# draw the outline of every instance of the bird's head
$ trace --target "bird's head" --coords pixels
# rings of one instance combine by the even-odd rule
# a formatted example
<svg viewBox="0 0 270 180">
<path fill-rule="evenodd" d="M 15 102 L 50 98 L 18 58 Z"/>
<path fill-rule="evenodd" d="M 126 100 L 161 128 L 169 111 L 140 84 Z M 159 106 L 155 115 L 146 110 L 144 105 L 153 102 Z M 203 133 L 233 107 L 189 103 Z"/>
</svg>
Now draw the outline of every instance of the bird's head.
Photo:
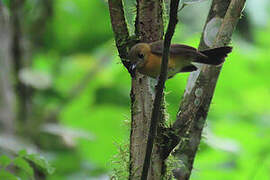
<svg viewBox="0 0 270 180">
<path fill-rule="evenodd" d="M 128 58 L 131 63 L 130 69 L 133 71 L 135 68 L 139 68 L 143 67 L 146 62 L 147 59 L 151 51 L 151 48 L 149 44 L 145 43 L 139 43 L 135 45 L 130 49 L 128 56 Z"/>
</svg>

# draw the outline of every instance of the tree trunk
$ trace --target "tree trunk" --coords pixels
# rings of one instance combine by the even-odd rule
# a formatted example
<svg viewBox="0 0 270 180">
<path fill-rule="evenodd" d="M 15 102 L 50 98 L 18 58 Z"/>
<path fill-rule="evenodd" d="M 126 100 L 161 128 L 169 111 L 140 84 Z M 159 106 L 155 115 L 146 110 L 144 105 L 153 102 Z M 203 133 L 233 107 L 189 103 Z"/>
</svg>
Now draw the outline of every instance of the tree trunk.
<svg viewBox="0 0 270 180">
<path fill-rule="evenodd" d="M 11 43 L 10 34 L 10 24 L 8 11 L 3 5 L 0 0 L 0 56 L 0 68 L 1 66 L 0 75 L 0 123 L 1 131 L 4 131 L 5 133 L 12 134 L 14 131 L 14 117 L 15 119 L 13 112 L 15 107 L 14 106 L 14 92 L 12 86 L 11 79 L 12 81 L 11 72 L 11 66 L 10 59 L 11 61 L 10 47 Z"/>
<path fill-rule="evenodd" d="M 130 145 L 130 175 L 129 179 L 139 179 L 142 173 L 142 167 L 144 160 L 146 148 L 147 139 L 151 118 L 153 105 L 153 101 L 155 94 L 154 89 L 154 85 L 156 81 L 146 76 L 136 73 L 136 77 L 132 79 L 131 102 L 132 120 L 131 124 Z M 137 14 L 135 28 L 136 26 L 135 32 L 137 37 L 140 37 L 141 42 L 151 42 L 156 41 L 162 39 L 163 35 L 162 5 L 163 2 L 161 0 L 157 1 L 137 0 Z M 164 167 L 164 162 L 162 158 L 160 148 L 157 143 L 155 143 L 153 149 L 152 157 L 149 170 L 148 179 L 150 180 L 161 179 L 163 172 Z M 161 124 L 164 122 L 164 112 L 161 112 L 160 120 Z M 159 132 L 163 129 L 159 128 Z"/>
<path fill-rule="evenodd" d="M 22 8 L 24 3 L 24 0 L 14 0 L 12 1 L 11 2 L 10 8 L 11 16 L 10 14 L 11 28 L 11 60 L 13 64 L 13 69 L 15 82 L 16 102 L 16 118 L 19 124 L 19 126 L 24 125 L 23 127 L 25 127 L 25 122 L 26 124 L 28 114 L 29 108 L 28 109 L 29 92 L 26 86 L 20 79 L 20 73 L 24 65 L 23 58 L 23 48 L 22 50 L 23 45 L 22 40 L 23 42 L 22 31 L 22 22 L 21 22 L 23 18 L 22 12 Z"/>
<path fill-rule="evenodd" d="M 146 149 L 146 143 L 150 124 L 154 95 L 154 86 L 156 81 L 146 76 L 136 73 L 134 78 L 132 80 L 132 84 L 130 96 L 131 96 L 131 118 L 132 116 L 130 139 L 130 166 L 129 179 L 131 180 L 140 178 Z M 151 42 L 162 39 L 163 35 L 162 2 L 161 0 L 155 1 L 137 0 L 137 15 L 135 25 L 136 29 L 135 30 L 136 35 L 140 40 L 142 42 Z M 129 36 L 123 10 L 122 1 L 109 0 L 109 4 L 112 26 L 114 31 L 119 54 L 122 59 L 126 59 L 128 48 L 129 47 L 136 42 Z M 154 146 L 148 179 L 160 179 L 164 172 L 164 160 L 162 157 L 162 152 L 159 146 L 155 142 Z M 160 115 L 160 122 L 165 122 L 164 121 L 164 112 L 162 108 Z M 161 123 L 158 128 L 158 134 L 162 134 L 163 128 Z M 128 64 L 123 61 L 124 65 L 128 68 Z"/>
</svg>

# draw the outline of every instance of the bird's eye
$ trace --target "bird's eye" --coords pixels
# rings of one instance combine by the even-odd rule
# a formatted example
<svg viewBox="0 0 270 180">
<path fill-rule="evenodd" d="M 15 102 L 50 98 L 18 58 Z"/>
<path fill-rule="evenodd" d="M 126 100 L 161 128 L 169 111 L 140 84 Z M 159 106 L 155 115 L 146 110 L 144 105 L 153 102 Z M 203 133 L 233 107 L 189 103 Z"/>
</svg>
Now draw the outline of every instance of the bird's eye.
<svg viewBox="0 0 270 180">
<path fill-rule="evenodd" d="M 144 58 L 144 55 L 141 53 L 139 53 L 138 56 L 141 60 L 142 59 Z"/>
</svg>

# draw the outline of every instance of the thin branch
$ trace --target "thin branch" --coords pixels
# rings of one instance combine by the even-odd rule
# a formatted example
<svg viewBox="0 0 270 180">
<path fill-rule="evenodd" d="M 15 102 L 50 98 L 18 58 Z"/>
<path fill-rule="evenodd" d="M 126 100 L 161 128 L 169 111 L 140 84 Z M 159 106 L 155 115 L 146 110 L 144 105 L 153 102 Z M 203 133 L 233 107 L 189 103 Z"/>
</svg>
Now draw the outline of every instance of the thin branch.
<svg viewBox="0 0 270 180">
<path fill-rule="evenodd" d="M 126 67 L 130 74 L 133 74 L 134 73 L 129 71 L 130 63 L 124 59 L 128 58 L 127 57 L 128 53 L 128 49 L 131 45 L 132 46 L 131 38 L 129 35 L 129 34 L 124 13 L 124 10 L 122 0 L 110 0 L 108 1 L 109 7 L 110 15 L 112 27 L 115 37 L 116 44 L 119 54 L 120 57 L 124 66 Z"/>
<path fill-rule="evenodd" d="M 153 147 L 153 143 L 156 135 L 158 121 L 159 119 L 160 108 L 163 95 L 163 93 L 165 82 L 167 78 L 167 73 L 169 54 L 170 46 L 172 37 L 174 33 L 177 22 L 178 22 L 177 15 L 179 3 L 179 0 L 172 0 L 170 4 L 170 18 L 168 27 L 167 31 L 165 35 L 164 46 L 162 58 L 162 62 L 161 71 L 158 83 L 156 87 L 156 94 L 153 107 L 152 113 L 151 122 L 149 130 L 146 151 L 143 168 L 141 179 L 142 180 L 146 180 L 148 175 L 148 170 L 150 165 L 150 161 Z"/>
<path fill-rule="evenodd" d="M 189 95 L 191 92 L 200 73 L 200 71 L 196 71 L 192 73 L 191 73 L 189 77 L 187 85 L 185 91 L 184 96 L 178 111 L 177 118 L 172 128 L 177 132 L 172 133 L 169 138 L 170 142 L 168 142 L 168 146 L 164 149 L 164 157 L 168 156 L 175 147 L 175 146 L 179 144 L 180 140 L 184 138 L 190 126 L 191 121 L 192 117 L 193 114 L 183 112 L 183 109 L 188 109 L 187 106 L 190 105 L 192 110 L 193 106 L 190 102 L 194 102 L 194 100 L 189 100 L 194 97 Z M 201 38 L 199 48 L 199 50 L 203 50 L 209 48 L 204 41 L 204 34 L 208 23 L 213 19 L 217 17 L 222 18 L 224 18 L 228 8 L 231 0 L 213 0 L 204 28 Z"/>
<path fill-rule="evenodd" d="M 15 116 L 13 111 L 15 107 L 14 98 L 14 89 L 12 86 L 13 83 L 12 80 L 11 66 L 12 68 L 11 59 L 11 48 L 10 44 L 11 40 L 11 28 L 9 19 L 10 15 L 9 15 L 7 7 L 5 7 L 2 3 L 2 1 L 0 1 L 0 36 L 0 68 L 1 66 L 0 75 L 0 121 L 1 131 L 5 131 L 3 133 L 10 134 L 14 133 L 14 122 Z"/>
<path fill-rule="evenodd" d="M 128 41 L 129 37 L 129 34 L 125 18 L 124 13 L 123 7 L 122 0 L 110 0 L 108 1 L 109 7 L 110 15 L 112 27 L 113 30 L 115 35 L 116 45 L 119 52 L 120 58 L 125 58 L 127 55 L 127 50 L 125 46 L 125 42 Z"/>
<path fill-rule="evenodd" d="M 215 43 L 215 47 L 223 46 L 230 43 L 231 39 L 231 37 L 240 17 L 245 5 L 246 0 L 232 0 L 229 7 L 217 36 Z"/>
<path fill-rule="evenodd" d="M 202 132 L 213 95 L 218 78 L 220 72 L 222 67 L 217 67 L 203 66 L 197 77 L 193 80 L 189 81 L 185 94 L 180 107 L 176 122 L 173 124 L 173 128 L 176 133 L 178 137 L 176 142 L 170 148 L 171 151 L 179 142 L 181 140 L 180 146 L 176 153 L 180 156 L 185 156 L 186 161 L 184 162 L 188 169 L 188 171 L 184 179 L 188 180 L 190 176 L 194 160 L 200 141 Z M 237 23 L 240 17 L 245 4 L 245 0 L 231 0 L 230 4 L 216 38 L 214 45 L 214 47 L 218 47 L 226 45 L 230 43 L 231 37 Z M 226 8 L 226 4 L 223 9 Z M 201 41 L 201 45 L 203 44 Z"/>
</svg>

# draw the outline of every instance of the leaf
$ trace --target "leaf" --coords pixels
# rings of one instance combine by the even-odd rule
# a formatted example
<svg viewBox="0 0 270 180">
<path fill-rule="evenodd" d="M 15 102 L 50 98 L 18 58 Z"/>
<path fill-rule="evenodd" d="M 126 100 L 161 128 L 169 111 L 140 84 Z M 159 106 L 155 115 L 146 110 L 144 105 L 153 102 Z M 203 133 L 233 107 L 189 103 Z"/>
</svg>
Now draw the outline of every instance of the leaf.
<svg viewBox="0 0 270 180">
<path fill-rule="evenodd" d="M 22 151 L 21 149 L 18 153 L 18 156 L 21 157 L 25 157 L 27 155 L 27 151 L 24 149 Z"/>
<path fill-rule="evenodd" d="M 12 160 L 7 156 L 6 155 L 2 155 L 1 157 L 0 155 L 0 165 L 4 167 L 4 168 L 10 164 Z"/>
<path fill-rule="evenodd" d="M 41 156 L 36 154 L 29 154 L 31 155 L 26 155 L 26 157 L 25 158 L 30 161 L 31 161 L 36 165 L 46 172 L 47 174 L 51 174 L 53 173 L 55 169 L 50 165 L 48 161 Z"/>
<path fill-rule="evenodd" d="M 15 158 L 13 162 L 15 166 L 19 167 L 21 169 L 26 172 L 29 176 L 33 177 L 34 173 L 33 169 L 29 164 L 27 161 L 20 157 L 16 157 L 18 158 Z"/>
<path fill-rule="evenodd" d="M 9 172 L 4 170 L 0 170 L 0 179 L 3 180 L 19 180 L 19 178 Z"/>
</svg>

